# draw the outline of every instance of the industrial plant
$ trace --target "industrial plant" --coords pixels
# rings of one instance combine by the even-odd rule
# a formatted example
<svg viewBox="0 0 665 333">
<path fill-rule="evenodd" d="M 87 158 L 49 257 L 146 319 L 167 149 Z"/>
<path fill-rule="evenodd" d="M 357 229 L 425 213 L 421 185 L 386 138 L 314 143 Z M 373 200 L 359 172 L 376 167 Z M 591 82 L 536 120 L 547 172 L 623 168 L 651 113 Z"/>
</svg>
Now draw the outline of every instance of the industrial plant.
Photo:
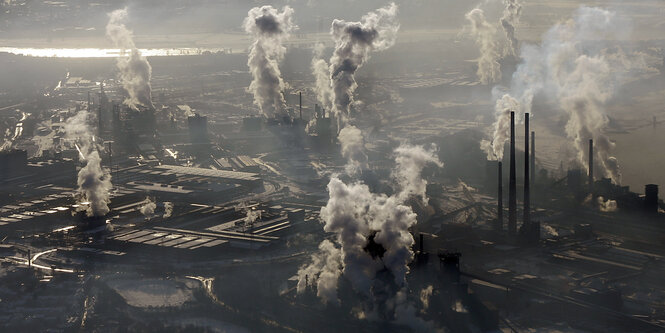
<svg viewBox="0 0 665 333">
<path fill-rule="evenodd" d="M 231 1 L 0 1 L 0 332 L 665 332 L 665 206 L 658 189 L 665 184 L 665 99 L 665 4 L 658 1 L 602 2 L 514 0 L 478 1 L 351 1 L 342 3 L 307 0 L 244 3 Z"/>
</svg>

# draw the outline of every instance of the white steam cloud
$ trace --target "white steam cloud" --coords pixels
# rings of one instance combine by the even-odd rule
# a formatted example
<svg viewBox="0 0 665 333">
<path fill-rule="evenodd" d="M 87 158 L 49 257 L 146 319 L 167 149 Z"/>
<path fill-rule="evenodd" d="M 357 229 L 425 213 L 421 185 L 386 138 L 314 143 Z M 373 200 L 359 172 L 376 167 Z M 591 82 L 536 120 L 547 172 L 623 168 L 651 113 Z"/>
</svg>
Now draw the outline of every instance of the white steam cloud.
<svg viewBox="0 0 665 333">
<path fill-rule="evenodd" d="M 511 112 L 515 112 L 517 119 L 520 109 L 520 103 L 510 95 L 506 94 L 500 99 L 496 101 L 495 108 L 495 121 L 493 125 L 493 132 L 491 140 L 481 140 L 481 147 L 487 154 L 487 160 L 500 160 L 503 158 L 505 142 L 509 140 L 510 130 Z"/>
<path fill-rule="evenodd" d="M 444 167 L 437 157 L 435 147 L 427 149 L 421 146 L 416 146 L 404 144 L 395 149 L 395 158 L 396 166 L 393 172 L 393 177 L 397 182 L 400 187 L 399 197 L 403 202 L 412 197 L 418 197 L 422 199 L 423 203 L 427 204 L 428 200 L 426 196 L 426 189 L 427 181 L 421 177 L 421 173 L 427 164 L 437 165 L 439 167 Z"/>
<path fill-rule="evenodd" d="M 594 139 L 596 160 L 604 177 L 610 178 L 616 183 L 620 183 L 621 175 L 618 161 L 611 155 L 614 145 L 605 133 L 609 122 L 605 107 L 614 94 L 621 76 L 630 71 L 649 71 L 641 56 L 626 56 L 621 49 L 603 47 L 601 41 L 615 39 L 625 33 L 626 27 L 615 22 L 615 13 L 599 8 L 581 7 L 576 10 L 571 19 L 553 26 L 543 35 L 541 43 L 537 45 L 523 45 L 520 49 L 520 57 L 522 61 L 513 75 L 510 87 L 507 91 L 496 87 L 493 93 L 496 99 L 494 129 L 492 139 L 481 143 L 481 147 L 487 152 L 488 157 L 502 158 L 503 146 L 508 136 L 509 109 L 516 111 L 516 118 L 520 121 L 526 111 L 533 116 L 532 103 L 535 95 L 541 93 L 547 98 L 557 103 L 560 109 L 566 113 L 568 119 L 565 129 L 566 135 L 572 142 L 576 152 L 576 161 L 584 168 L 588 168 L 588 139 Z"/>
<path fill-rule="evenodd" d="M 522 4 L 517 0 L 504 0 L 505 7 L 500 22 L 505 34 L 507 40 L 507 44 L 503 55 L 514 56 L 518 56 L 518 41 L 515 36 L 515 28 L 519 21 L 522 9 Z"/>
<path fill-rule="evenodd" d="M 86 164 L 78 173 L 77 182 L 77 190 L 76 199 L 81 208 L 85 210 L 88 217 L 96 217 L 106 215 L 110 210 L 108 206 L 110 201 L 111 177 L 107 169 L 102 168 L 101 161 L 92 131 L 89 125 L 89 113 L 84 110 L 74 116 L 69 118 L 64 126 L 67 138 L 77 141 L 81 144 L 79 150 Z"/>
<path fill-rule="evenodd" d="M 243 23 L 243 27 L 246 32 L 251 35 L 254 41 L 250 48 L 248 64 L 253 79 L 248 89 L 254 96 L 254 102 L 265 116 L 273 116 L 286 111 L 286 103 L 282 92 L 286 87 L 279 68 L 279 63 L 284 57 L 286 49 L 283 45 L 288 38 L 290 32 L 296 28 L 292 21 L 293 9 L 287 6 L 283 8 L 281 12 L 271 6 L 252 7 Z"/>
<path fill-rule="evenodd" d="M 324 223 L 324 230 L 333 235 L 333 239 L 323 241 L 319 247 L 319 251 L 312 256 L 310 263 L 301 267 L 298 273 L 299 278 L 298 292 L 303 292 L 310 286 L 316 286 L 318 296 L 326 303 L 338 303 L 337 290 L 340 277 L 346 278 L 356 292 L 368 300 L 367 311 L 376 311 L 376 294 L 385 293 L 392 296 L 386 301 L 388 316 L 397 323 L 407 324 L 413 327 L 429 327 L 427 323 L 416 316 L 415 308 L 406 299 L 406 278 L 409 271 L 408 265 L 414 258 L 413 248 L 414 240 L 409 229 L 417 223 L 416 214 L 405 202 L 411 198 L 418 197 L 427 203 L 424 189 L 427 183 L 420 176 L 427 163 L 442 166 L 434 154 L 437 148 L 426 149 L 420 146 L 402 145 L 395 150 L 395 168 L 392 174 L 397 186 L 394 196 L 372 193 L 367 185 L 359 182 L 345 183 L 336 176 L 332 177 L 328 185 L 329 201 L 321 210 L 321 218 Z M 349 163 L 354 166 L 355 161 L 352 154 L 348 153 Z M 362 136 L 358 129 L 358 138 L 352 142 L 362 142 Z M 346 127 L 343 131 L 348 129 L 352 130 L 356 127 Z"/>
<path fill-rule="evenodd" d="M 332 106 L 333 94 L 330 76 L 330 69 L 329 65 L 325 59 L 323 59 L 323 53 L 325 48 L 324 44 L 320 43 L 314 47 L 314 56 L 311 63 L 311 67 L 315 80 L 315 91 L 317 95 L 317 99 L 321 105 L 326 110 L 331 110 Z"/>
<path fill-rule="evenodd" d="M 600 195 L 597 199 L 597 203 L 600 211 L 603 212 L 613 212 L 617 211 L 618 208 L 617 203 L 615 200 L 609 200 L 611 199 L 606 200 L 601 196 Z"/>
<path fill-rule="evenodd" d="M 174 206 L 172 202 L 164 202 L 164 213 L 162 217 L 164 218 L 168 218 L 172 216 L 173 210 L 173 206 Z"/>
<path fill-rule="evenodd" d="M 470 34 L 474 39 L 479 48 L 480 55 L 477 61 L 477 74 L 479 79 L 482 84 L 489 84 L 497 82 L 501 79 L 501 72 L 500 65 L 498 61 L 500 57 L 499 46 L 496 40 L 496 30 L 495 26 L 489 23 L 486 18 L 483 10 L 479 8 L 475 8 L 465 15 L 466 20 L 470 23 Z"/>
<path fill-rule="evenodd" d="M 364 15 L 359 22 L 347 22 L 343 20 L 335 19 L 332 24 L 331 33 L 336 46 L 330 61 L 330 76 L 333 95 L 333 110 L 339 122 L 345 122 L 350 112 L 350 107 L 354 102 L 354 93 L 357 87 L 355 76 L 358 69 L 363 66 L 370 56 L 371 51 L 383 51 L 394 45 L 399 27 L 396 19 L 398 6 L 392 3 L 390 5 Z"/>
<path fill-rule="evenodd" d="M 106 27 L 106 34 L 112 41 L 117 48 L 121 49 L 121 55 L 125 52 L 130 52 L 126 58 L 122 56 L 117 58 L 117 67 L 120 73 L 120 78 L 123 89 L 127 92 L 128 96 L 123 103 L 136 110 L 138 106 L 153 108 L 150 82 L 152 69 L 148 61 L 134 44 L 132 32 L 123 23 L 127 17 L 127 8 L 112 11 L 109 15 L 109 21 Z"/>
<path fill-rule="evenodd" d="M 346 172 L 350 175 L 355 175 L 361 173 L 363 170 L 368 168 L 368 160 L 364 147 L 364 138 L 361 131 L 357 127 L 349 125 L 343 128 L 340 132 L 338 137 L 341 147 L 342 156 L 347 159 Z"/>
<path fill-rule="evenodd" d="M 153 217 L 155 214 L 155 210 L 157 207 L 156 203 L 152 201 L 149 197 L 146 197 L 139 209 L 139 210 L 145 217 L 149 219 Z"/>
</svg>

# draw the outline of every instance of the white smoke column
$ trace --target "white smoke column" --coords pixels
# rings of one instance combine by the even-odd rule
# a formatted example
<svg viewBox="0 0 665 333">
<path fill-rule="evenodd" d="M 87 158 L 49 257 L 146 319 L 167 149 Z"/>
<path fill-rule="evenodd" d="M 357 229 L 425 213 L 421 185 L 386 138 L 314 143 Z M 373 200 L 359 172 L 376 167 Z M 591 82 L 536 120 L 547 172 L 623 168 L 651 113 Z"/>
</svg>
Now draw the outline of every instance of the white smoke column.
<svg viewBox="0 0 665 333">
<path fill-rule="evenodd" d="M 617 160 L 611 154 L 614 145 L 605 134 L 609 121 L 604 107 L 612 96 L 619 81 L 619 75 L 630 70 L 650 70 L 644 66 L 642 57 L 626 57 L 621 50 L 615 55 L 607 52 L 598 41 L 612 40 L 624 33 L 626 28 L 616 23 L 614 13 L 600 8 L 580 7 L 569 20 L 555 25 L 544 34 L 540 45 L 523 45 L 520 54 L 522 62 L 514 73 L 508 95 L 501 93 L 502 98 L 497 98 L 497 111 L 510 100 L 513 105 L 517 100 L 516 117 L 521 116 L 525 112 L 529 112 L 533 117 L 532 106 L 533 98 L 537 93 L 542 92 L 557 103 L 568 116 L 568 122 L 565 129 L 568 138 L 572 141 L 577 154 L 576 160 L 584 168 L 588 168 L 588 139 L 594 139 L 596 157 L 603 176 L 611 178 L 615 183 L 620 183 L 621 175 Z M 495 134 L 492 140 L 496 143 L 506 142 L 501 137 L 507 135 L 505 131 L 496 131 L 506 120 L 499 113 L 495 121 Z M 493 149 L 498 149 L 495 143 Z"/>
<path fill-rule="evenodd" d="M 244 218 L 244 222 L 246 226 L 250 226 L 253 225 L 256 220 L 261 218 L 261 211 L 259 210 L 251 209 L 247 209 L 246 212 L 246 217 Z"/>
<path fill-rule="evenodd" d="M 422 304 L 423 309 L 426 310 L 429 308 L 429 301 L 432 295 L 433 291 L 433 287 L 434 286 L 430 285 L 420 291 L 420 300 Z"/>
<path fill-rule="evenodd" d="M 479 48 L 480 54 L 477 65 L 478 66 L 477 73 L 479 79 L 482 84 L 489 84 L 497 82 L 501 79 L 501 73 L 499 61 L 500 55 L 496 38 L 496 28 L 486 20 L 483 9 L 475 8 L 466 14 L 465 17 L 470 24 L 470 34 L 475 40 Z"/>
<path fill-rule="evenodd" d="M 297 286 L 297 293 L 303 293 L 308 286 L 309 281 L 316 281 L 317 291 L 317 295 L 325 303 L 338 304 L 337 293 L 337 286 L 339 278 L 342 272 L 342 257 L 341 250 L 336 247 L 334 243 L 328 240 L 323 240 L 319 246 L 319 252 L 312 254 L 312 262 L 298 271 L 299 280 Z"/>
<path fill-rule="evenodd" d="M 150 218 L 154 216 L 155 210 L 157 207 L 156 203 L 154 203 L 149 197 L 145 197 L 147 198 L 143 201 L 143 203 L 139 209 L 139 210 L 146 218 Z"/>
<path fill-rule="evenodd" d="M 610 68 L 608 61 L 604 55 L 589 55 L 581 53 L 580 43 L 591 37 L 601 38 L 614 28 L 614 13 L 598 8 L 581 7 L 567 23 L 554 26 L 546 35 L 545 48 L 549 51 L 555 51 L 546 58 L 551 80 L 557 88 L 557 98 L 562 109 L 568 113 L 569 118 L 566 127 L 566 134 L 572 140 L 577 151 L 577 160 L 586 169 L 588 165 L 588 140 L 593 138 L 598 162 L 605 177 L 609 177 L 616 183 L 620 183 L 621 176 L 617 160 L 610 155 L 614 145 L 604 133 L 609 121 L 604 108 L 605 104 L 613 95 L 616 82 L 612 74 L 617 68 Z"/>
<path fill-rule="evenodd" d="M 319 295 L 327 302 L 336 299 L 337 281 L 341 275 L 348 279 L 356 292 L 366 296 L 373 300 L 373 289 L 382 287 L 374 285 L 376 275 L 385 268 L 392 276 L 397 287 L 404 288 L 409 270 L 408 264 L 413 260 L 414 255 L 412 251 L 414 240 L 408 229 L 417 223 L 416 214 L 404 202 L 411 197 L 420 196 L 426 201 L 425 192 L 421 189 L 427 184 L 420 179 L 420 173 L 427 163 L 441 164 L 434 156 L 435 148 L 428 149 L 409 145 L 396 149 L 396 169 L 393 173 L 399 184 L 399 192 L 391 196 L 372 193 L 367 185 L 358 182 L 347 184 L 337 177 L 332 177 L 328 185 L 329 200 L 326 206 L 322 208 L 320 216 L 324 223 L 324 231 L 334 234 L 334 243 L 322 245 L 320 251 L 312 256 L 312 262 L 299 270 L 299 292 L 305 289 L 305 275 L 309 278 L 309 283 L 317 285 Z M 386 252 L 380 254 L 372 253 L 366 249 L 371 239 Z M 326 282 L 322 283 L 318 280 L 325 272 Z M 341 264 L 336 264 L 338 252 L 341 256 Z M 415 177 L 405 174 L 406 171 L 415 173 Z M 323 267 L 330 259 L 333 264 Z"/>
<path fill-rule="evenodd" d="M 609 200 L 611 199 L 606 200 L 601 196 L 600 195 L 597 199 L 598 206 L 600 211 L 603 212 L 613 212 L 617 211 L 618 207 L 617 206 L 617 202 L 614 200 Z"/>
<path fill-rule="evenodd" d="M 518 42 L 515 36 L 515 26 L 519 23 L 519 19 L 521 15 L 522 8 L 522 4 L 517 0 L 504 0 L 505 7 L 500 22 L 505 34 L 508 43 L 506 49 L 505 47 L 504 55 L 514 56 L 518 56 Z"/>
<path fill-rule="evenodd" d="M 173 210 L 173 203 L 171 202 L 164 202 L 164 213 L 162 217 L 164 218 L 168 218 L 172 216 Z"/>
<path fill-rule="evenodd" d="M 76 195 L 78 203 L 88 202 L 86 213 L 88 217 L 97 216 L 104 216 L 110 211 L 108 204 L 110 201 L 110 191 L 112 188 L 111 177 L 107 169 L 103 169 L 101 165 L 101 159 L 97 150 L 98 148 L 93 139 L 92 130 L 90 127 L 88 119 L 89 115 L 88 111 L 82 110 L 74 116 L 69 118 L 64 127 L 67 138 L 81 142 L 80 152 L 84 157 L 86 164 L 78 173 L 77 182 L 78 189 Z"/>
<path fill-rule="evenodd" d="M 540 237 L 543 239 L 548 239 L 552 238 L 557 237 L 559 236 L 558 232 L 551 226 L 546 224 L 542 224 L 540 230 Z"/>
<path fill-rule="evenodd" d="M 383 51 L 394 45 L 399 26 L 396 20 L 398 6 L 392 3 L 390 5 L 364 15 L 359 22 L 347 22 L 343 20 L 335 19 L 332 24 L 331 33 L 336 46 L 330 61 L 330 67 L 331 83 L 333 91 L 333 111 L 340 123 L 345 123 L 350 111 L 350 107 L 354 102 L 354 93 L 357 87 L 355 76 L 358 69 L 362 67 L 368 59 L 372 51 Z"/>
<path fill-rule="evenodd" d="M 495 105 L 495 121 L 493 125 L 493 132 L 491 140 L 481 140 L 481 149 L 486 152 L 488 160 L 500 160 L 503 158 L 505 142 L 508 141 L 510 134 L 510 130 L 511 112 L 515 112 L 516 116 L 520 113 L 521 105 L 518 101 L 506 93 L 502 98 L 497 101 Z"/>
<path fill-rule="evenodd" d="M 326 110 L 331 110 L 333 94 L 330 77 L 330 69 L 329 65 L 325 59 L 323 59 L 323 54 L 325 47 L 323 43 L 318 43 L 314 49 L 314 56 L 311 63 L 311 67 L 315 80 L 315 90 L 317 94 L 317 99 L 325 111 Z"/>
<path fill-rule="evenodd" d="M 110 210 L 108 206 L 110 199 L 110 191 L 112 187 L 111 178 L 107 170 L 102 169 L 101 164 L 101 159 L 97 150 L 93 149 L 86 157 L 86 165 L 79 171 L 77 183 L 78 187 L 78 194 L 80 198 L 80 202 L 84 201 L 89 203 L 86 213 L 88 217 L 97 216 L 105 216 Z"/>
<path fill-rule="evenodd" d="M 367 169 L 368 165 L 368 158 L 364 151 L 364 138 L 361 131 L 357 127 L 349 125 L 343 128 L 338 135 L 338 139 L 340 143 L 342 156 L 347 159 L 346 170 L 347 174 L 352 175 L 356 175 L 362 172 L 363 169 Z"/>
<path fill-rule="evenodd" d="M 253 79 L 248 89 L 254 94 L 254 102 L 265 116 L 274 116 L 285 111 L 286 103 L 282 92 L 286 86 L 282 78 L 278 63 L 284 58 L 286 50 L 283 44 L 288 38 L 290 33 L 295 27 L 292 21 L 293 9 L 287 6 L 283 8 L 281 12 L 271 6 L 252 7 L 243 23 L 243 29 L 255 39 L 250 48 L 248 64 Z"/>
<path fill-rule="evenodd" d="M 399 194 L 400 200 L 405 201 L 411 197 L 417 197 L 423 200 L 424 205 L 428 203 L 426 192 L 427 181 L 421 177 L 422 171 L 427 164 L 434 164 L 439 167 L 443 167 L 443 163 L 441 163 L 436 155 L 436 147 L 432 147 L 428 150 L 421 146 L 415 146 L 407 144 L 401 144 L 395 151 L 395 158 L 396 166 L 393 172 L 393 177 L 397 182 L 400 188 Z"/>
<path fill-rule="evenodd" d="M 133 34 L 123 23 L 127 17 L 127 8 L 112 11 L 109 15 L 109 21 L 106 27 L 106 34 L 112 41 L 116 47 L 120 49 L 122 53 L 129 52 L 129 55 L 125 57 L 121 56 L 117 58 L 117 67 L 120 73 L 120 78 L 122 85 L 128 96 L 123 103 L 136 110 L 139 105 L 144 107 L 153 108 L 150 83 L 152 68 L 147 60 L 136 47 L 133 40 Z"/>
</svg>

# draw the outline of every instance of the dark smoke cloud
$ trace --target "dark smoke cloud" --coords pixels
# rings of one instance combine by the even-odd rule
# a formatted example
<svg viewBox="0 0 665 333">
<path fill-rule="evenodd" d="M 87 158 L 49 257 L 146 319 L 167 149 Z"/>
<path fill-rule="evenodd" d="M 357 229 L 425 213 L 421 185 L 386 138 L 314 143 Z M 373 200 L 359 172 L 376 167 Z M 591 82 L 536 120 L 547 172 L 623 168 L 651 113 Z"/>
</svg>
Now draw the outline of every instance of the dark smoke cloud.
<svg viewBox="0 0 665 333">
<path fill-rule="evenodd" d="M 286 85 L 282 78 L 278 63 L 283 59 L 286 49 L 283 44 L 289 36 L 290 32 L 296 28 L 292 21 L 293 9 L 287 6 L 283 8 L 281 12 L 271 6 L 253 7 L 249 12 L 243 23 L 244 30 L 253 37 L 254 41 L 250 48 L 248 63 L 253 79 L 248 89 L 254 94 L 254 102 L 260 109 L 263 114 L 270 116 L 285 112 L 286 104 L 283 94 Z"/>
<path fill-rule="evenodd" d="M 109 21 L 106 27 L 106 34 L 122 52 L 129 52 L 129 56 L 120 56 L 117 60 L 117 67 L 120 73 L 120 78 L 123 89 L 127 92 L 128 96 L 124 102 L 127 105 L 135 109 L 140 105 L 146 107 L 153 108 L 150 83 L 152 68 L 147 60 L 141 53 L 134 44 L 132 32 L 125 26 L 124 22 L 127 16 L 127 8 L 112 11 L 109 15 Z"/>
</svg>

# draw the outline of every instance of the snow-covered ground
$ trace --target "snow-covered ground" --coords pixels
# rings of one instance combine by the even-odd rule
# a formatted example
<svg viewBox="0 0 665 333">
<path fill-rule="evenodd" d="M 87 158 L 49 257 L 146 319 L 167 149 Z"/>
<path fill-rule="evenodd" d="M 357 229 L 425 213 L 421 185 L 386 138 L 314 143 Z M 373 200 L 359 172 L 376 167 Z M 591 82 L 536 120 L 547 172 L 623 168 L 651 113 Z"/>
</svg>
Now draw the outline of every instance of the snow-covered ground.
<svg viewBox="0 0 665 333">
<path fill-rule="evenodd" d="M 130 306 L 139 307 L 178 307 L 194 299 L 192 290 L 183 284 L 176 281 L 157 279 L 146 279 L 140 280 L 112 280 L 107 282 L 109 286 L 117 292 Z"/>
</svg>

